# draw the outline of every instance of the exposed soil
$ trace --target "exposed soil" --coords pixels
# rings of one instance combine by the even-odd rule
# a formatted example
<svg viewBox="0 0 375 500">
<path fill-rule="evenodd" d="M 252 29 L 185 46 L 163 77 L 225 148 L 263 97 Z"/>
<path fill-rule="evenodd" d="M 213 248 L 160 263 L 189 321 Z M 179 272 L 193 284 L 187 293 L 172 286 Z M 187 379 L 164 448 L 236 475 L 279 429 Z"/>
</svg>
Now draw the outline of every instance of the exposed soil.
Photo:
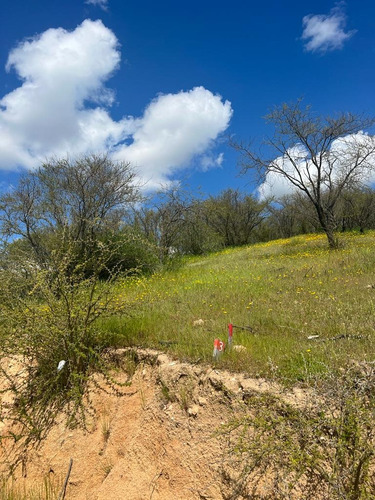
<svg viewBox="0 0 375 500">
<path fill-rule="evenodd" d="M 50 474 L 61 479 L 65 476 L 71 457 L 73 462 L 65 499 L 86 500 L 167 500 L 208 499 L 217 500 L 227 498 L 225 482 L 222 474 L 225 457 L 225 442 L 219 430 L 228 420 L 244 411 L 244 397 L 252 391 L 281 393 L 288 402 L 297 405 L 306 404 L 307 393 L 297 388 L 287 393 L 277 385 L 261 379 L 251 379 L 242 374 L 235 375 L 210 366 L 192 365 L 171 360 L 164 354 L 149 350 L 139 350 L 137 354 L 138 364 L 130 386 L 123 389 L 124 396 L 116 396 L 97 376 L 95 382 L 103 385 L 109 392 L 98 391 L 92 384 L 90 395 L 95 413 L 87 420 L 87 429 L 68 429 L 63 416 L 51 430 L 39 449 L 30 451 L 22 471 L 20 467 L 16 472 L 17 482 L 25 481 L 29 486 Z M 0 475 L 6 472 L 5 455 L 0 460 Z M 118 358 L 126 355 L 126 350 L 120 350 L 115 352 Z M 117 377 L 126 381 L 127 374 L 120 373 Z M 0 432 L 5 435 L 6 429 L 3 423 Z"/>
</svg>

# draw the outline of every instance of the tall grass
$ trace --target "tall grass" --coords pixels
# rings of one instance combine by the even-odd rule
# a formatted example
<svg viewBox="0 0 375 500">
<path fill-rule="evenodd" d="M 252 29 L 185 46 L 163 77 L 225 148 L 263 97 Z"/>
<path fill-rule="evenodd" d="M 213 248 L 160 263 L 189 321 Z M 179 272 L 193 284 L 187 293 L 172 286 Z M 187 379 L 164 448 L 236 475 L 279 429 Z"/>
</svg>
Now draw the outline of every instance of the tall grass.
<svg viewBox="0 0 375 500">
<path fill-rule="evenodd" d="M 324 235 L 308 235 L 254 245 L 244 248 L 227 250 L 201 258 L 187 258 L 180 269 L 159 273 L 149 277 L 136 277 L 132 280 L 118 284 L 117 315 L 105 321 L 105 327 L 112 342 L 118 345 L 138 345 L 158 348 L 185 359 L 212 361 L 213 340 L 217 337 L 226 340 L 228 322 L 234 323 L 234 343 L 244 346 L 247 350 L 226 352 L 220 357 L 219 365 L 228 369 L 246 371 L 253 376 L 279 376 L 292 382 L 338 369 L 349 362 L 375 359 L 374 309 L 375 293 L 375 232 L 370 232 L 365 235 L 347 234 L 342 236 L 343 247 L 336 251 L 328 251 Z M 205 323 L 199 326 L 193 324 L 199 318 Z M 235 326 L 247 326 L 252 329 L 243 330 Z M 125 316 L 124 310 L 132 312 Z M 319 337 L 309 340 L 314 335 Z"/>
<path fill-rule="evenodd" d="M 27 487 L 23 484 L 23 485 L 18 484 L 17 482 L 10 479 L 0 478 L 0 500 L 57 500 L 63 482 L 50 477 L 46 477 L 33 486 Z"/>
</svg>

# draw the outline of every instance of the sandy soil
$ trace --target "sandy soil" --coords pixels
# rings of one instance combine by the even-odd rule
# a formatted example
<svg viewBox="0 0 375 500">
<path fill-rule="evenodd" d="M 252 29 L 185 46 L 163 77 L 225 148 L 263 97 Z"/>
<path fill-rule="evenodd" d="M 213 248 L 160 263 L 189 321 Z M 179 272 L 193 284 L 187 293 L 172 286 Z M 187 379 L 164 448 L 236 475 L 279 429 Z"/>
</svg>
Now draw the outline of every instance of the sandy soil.
<svg viewBox="0 0 375 500">
<path fill-rule="evenodd" d="M 65 499 L 86 500 L 172 500 L 205 499 L 217 500 L 226 498 L 224 481 L 222 475 L 225 443 L 218 430 L 231 418 L 244 410 L 244 395 L 250 391 L 281 393 L 281 388 L 264 380 L 246 378 L 246 375 L 234 375 L 209 366 L 191 365 L 171 360 L 166 355 L 153 351 L 138 351 L 139 362 L 130 386 L 125 388 L 122 396 L 96 390 L 93 383 L 90 394 L 95 414 L 89 418 L 86 430 L 67 428 L 63 416 L 52 429 L 38 450 L 30 452 L 23 471 L 17 470 L 16 476 L 18 481 L 26 481 L 27 485 L 35 484 L 48 474 L 62 479 L 65 475 L 71 458 L 73 462 Z M 306 395 L 303 391 L 296 389 L 284 396 L 288 401 L 298 405 L 304 403 Z M 6 464 L 1 459 L 0 474 L 5 472 Z M 115 352 L 117 356 L 125 356 L 125 350 Z M 6 429 L 3 423 L 0 432 L 5 435 Z M 97 377 L 95 381 L 110 389 Z M 126 374 L 119 375 L 125 380 Z"/>
</svg>

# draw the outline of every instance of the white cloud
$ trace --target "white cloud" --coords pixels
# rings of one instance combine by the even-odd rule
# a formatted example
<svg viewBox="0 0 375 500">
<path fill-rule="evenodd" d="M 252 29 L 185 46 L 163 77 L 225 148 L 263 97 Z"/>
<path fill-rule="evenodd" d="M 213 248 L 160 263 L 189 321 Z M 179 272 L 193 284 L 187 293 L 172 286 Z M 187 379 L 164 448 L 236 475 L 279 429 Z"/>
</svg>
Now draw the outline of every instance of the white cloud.
<svg viewBox="0 0 375 500">
<path fill-rule="evenodd" d="M 221 153 L 215 157 L 214 155 L 210 154 L 204 154 L 200 159 L 200 163 L 202 171 L 205 172 L 213 168 L 221 167 L 222 164 L 224 159 L 224 155 L 225 154 Z"/>
<path fill-rule="evenodd" d="M 270 170 L 267 174 L 265 181 L 259 186 L 258 190 L 259 198 L 264 199 L 270 197 L 278 198 L 293 193 L 299 190 L 284 176 L 277 172 L 273 171 L 271 166 Z M 272 165 L 285 171 L 289 175 L 293 175 L 295 168 L 289 159 L 288 156 L 293 159 L 298 166 L 299 171 L 301 171 L 304 181 L 307 182 L 306 171 L 306 159 L 308 156 L 308 152 L 301 145 L 297 145 L 292 148 L 288 148 L 288 155 L 281 156 L 272 161 Z"/>
<path fill-rule="evenodd" d="M 43 158 L 52 155 L 78 154 L 90 150 L 102 149 L 112 142 L 120 140 L 124 137 L 124 124 L 114 122 L 104 108 L 84 109 L 87 103 L 109 104 L 113 97 L 103 84 L 118 66 L 120 59 L 117 38 L 99 21 L 94 22 L 87 20 L 70 33 L 62 29 L 50 29 L 34 39 L 22 43 L 9 54 L 7 70 L 14 69 L 24 83 L 0 100 L 0 168 L 10 169 L 19 166 L 33 167 Z M 99 114 L 101 128 L 95 119 Z"/>
<path fill-rule="evenodd" d="M 175 94 L 160 95 L 149 104 L 141 118 L 126 117 L 116 122 L 110 116 L 108 108 L 114 100 L 114 93 L 104 85 L 119 65 L 120 55 L 117 38 L 101 21 L 86 20 L 72 32 L 61 29 L 50 29 L 38 36 L 22 43 L 10 52 L 6 70 L 14 69 L 22 81 L 21 85 L 0 100 L 0 169 L 14 169 L 20 166 L 33 168 L 48 156 L 72 156 L 90 152 L 107 151 L 112 152 L 115 158 L 130 161 L 137 166 L 142 178 L 146 180 L 151 179 L 153 184 L 167 181 L 170 175 L 179 168 L 185 168 L 196 155 L 209 154 L 216 138 L 228 127 L 232 112 L 230 103 L 202 87 Z"/>
<path fill-rule="evenodd" d="M 143 117 L 136 122 L 136 130 L 132 136 L 133 140 L 132 145 L 119 147 L 115 157 L 119 159 L 126 159 L 142 167 L 142 178 L 151 185 L 167 181 L 168 175 L 178 168 L 186 167 L 195 155 L 199 155 L 210 149 L 217 136 L 227 128 L 232 114 L 232 110 L 229 102 L 222 103 L 221 98 L 202 87 L 197 87 L 189 91 L 173 94 L 161 95 L 153 101 L 146 109 Z"/>
<path fill-rule="evenodd" d="M 283 170 L 288 174 L 297 178 L 301 175 L 304 185 L 309 186 L 310 181 L 308 176 L 307 169 L 309 169 L 309 174 L 313 183 L 315 183 L 318 173 L 316 166 L 310 160 L 309 152 L 299 144 L 288 150 L 288 154 L 277 158 L 270 164 L 270 171 L 267 173 L 265 181 L 260 185 L 257 191 L 260 199 L 271 197 L 279 198 L 283 196 L 292 194 L 300 191 L 297 187 L 283 175 L 273 170 L 272 165 Z M 336 183 L 340 178 L 344 178 L 355 162 L 357 153 L 359 153 L 361 157 L 365 158 L 369 151 L 375 151 L 375 137 L 359 131 L 358 133 L 345 136 L 338 139 L 333 142 L 330 150 L 331 160 L 331 165 L 334 164 L 334 168 L 331 179 Z M 351 175 L 352 180 L 355 180 L 365 184 L 371 184 L 375 182 L 375 154 L 371 153 L 363 163 L 361 167 L 357 168 L 356 173 Z M 328 163 L 323 161 L 321 172 L 323 187 L 328 178 L 329 167 Z M 289 158 L 294 159 L 292 163 Z"/>
<path fill-rule="evenodd" d="M 86 0 L 85 3 L 100 7 L 101 8 L 104 10 L 107 10 L 108 8 L 108 0 Z"/>
<path fill-rule="evenodd" d="M 286 178 L 275 172 L 269 172 L 267 174 L 265 182 L 262 183 L 257 190 L 258 195 L 261 200 L 273 197 L 279 199 L 284 196 L 292 194 L 298 191 Z"/>
<path fill-rule="evenodd" d="M 347 41 L 355 32 L 355 30 L 345 32 L 346 20 L 346 16 L 342 9 L 342 2 L 329 11 L 331 12 L 327 15 L 308 15 L 303 18 L 303 30 L 302 39 L 306 40 L 305 47 L 307 51 L 324 53 L 330 51 L 342 48 L 345 41 Z"/>
</svg>

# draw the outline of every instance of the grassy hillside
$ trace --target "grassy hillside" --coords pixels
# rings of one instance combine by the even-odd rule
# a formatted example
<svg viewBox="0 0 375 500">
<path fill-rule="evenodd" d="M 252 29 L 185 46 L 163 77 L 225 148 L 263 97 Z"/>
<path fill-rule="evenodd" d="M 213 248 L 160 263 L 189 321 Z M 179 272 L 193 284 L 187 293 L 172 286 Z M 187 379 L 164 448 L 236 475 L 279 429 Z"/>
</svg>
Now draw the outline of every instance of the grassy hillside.
<svg viewBox="0 0 375 500">
<path fill-rule="evenodd" d="M 221 420 L 215 430 L 210 415 L 207 443 L 211 446 L 214 429 L 222 442 L 224 455 L 217 460 L 230 498 L 253 498 L 263 487 L 267 489 L 267 498 L 308 498 L 357 499 L 374 498 L 375 437 L 374 424 L 375 351 L 374 316 L 375 284 L 375 231 L 364 234 L 342 234 L 340 250 L 328 251 L 325 236 L 309 235 L 229 250 L 200 258 L 186 258 L 179 267 L 148 277 L 135 277 L 112 283 L 101 283 L 94 289 L 85 282 L 61 288 L 63 296 L 71 301 L 68 308 L 59 295 L 46 294 L 46 303 L 28 294 L 24 315 L 26 322 L 16 322 L 21 310 L 15 310 L 16 336 L 5 323 L 4 339 L 10 339 L 30 363 L 23 372 L 28 373 L 27 385 L 19 376 L 19 355 L 11 362 L 3 357 L 1 392 L 17 398 L 18 405 L 3 405 L 0 421 L 9 423 L 14 446 L 13 468 L 23 463 L 24 451 L 41 443 L 55 423 L 56 415 L 69 414 L 68 425 L 86 424 L 86 415 L 102 415 L 91 398 L 102 393 L 116 396 L 129 389 L 129 397 L 137 398 L 141 416 L 148 408 L 145 387 L 153 397 L 152 418 L 141 418 L 143 436 L 147 436 L 144 426 L 149 421 L 154 436 L 156 420 L 172 427 L 162 427 L 163 436 L 170 436 L 171 429 L 182 443 L 181 411 L 187 421 L 186 432 L 201 428 L 203 411 L 210 411 Z M 143 346 L 166 350 L 170 355 L 195 362 L 212 362 L 213 340 L 218 337 L 226 342 L 228 322 L 234 323 L 234 347 L 225 351 L 217 362 L 217 367 L 244 372 L 235 377 L 227 372 L 213 373 L 209 367 L 183 367 L 164 359 L 165 379 L 157 360 L 149 361 L 155 374 L 145 380 L 146 366 L 131 349 L 118 358 L 102 355 L 108 346 Z M 18 484 L 2 481 L 0 476 L 0 498 L 38 498 L 39 492 L 47 498 L 56 498 L 56 485 L 48 480 L 27 493 Z M 94 463 L 107 449 L 107 441 L 112 443 L 115 428 L 105 424 L 96 427 L 100 440 L 94 451 Z M 119 422 L 127 424 L 134 416 L 134 401 L 125 397 Z M 286 391 L 282 385 L 249 380 L 246 373 L 253 377 L 272 377 L 294 386 Z M 57 368 L 65 353 L 62 342 L 66 340 L 69 371 Z M 120 443 L 128 432 L 136 443 L 131 426 L 118 433 Z M 12 433 L 14 423 L 23 426 L 24 436 Z M 170 411 L 172 407 L 179 412 L 178 426 Z M 123 481 L 108 473 L 117 488 Z M 230 412 L 230 420 L 223 418 L 223 408 Z M 95 328 L 89 329 L 89 321 L 94 316 Z M 300 381 L 309 387 L 293 387 Z M 138 477 L 139 460 L 133 468 Z M 112 462 L 105 462 L 106 471 Z"/>
<path fill-rule="evenodd" d="M 307 235 L 255 245 L 244 248 L 228 250 L 205 257 L 186 259 L 180 268 L 149 277 L 135 278 L 132 282 L 119 285 L 117 303 L 118 315 L 103 324 L 121 345 L 140 345 L 167 349 L 171 353 L 194 360 L 212 360 L 213 342 L 216 337 L 227 340 L 227 323 L 251 327 L 251 331 L 234 328 L 234 344 L 245 346 L 247 350 L 225 352 L 219 362 L 220 366 L 236 370 L 243 370 L 254 376 L 279 376 L 291 381 L 300 380 L 338 368 L 353 360 L 375 360 L 374 306 L 375 294 L 375 232 L 369 232 L 365 235 L 351 234 L 341 235 L 342 249 L 329 252 L 324 235 Z M 194 325 L 194 321 L 203 319 L 203 325 Z M 316 339 L 308 340 L 311 335 L 319 335 Z"/>
</svg>

